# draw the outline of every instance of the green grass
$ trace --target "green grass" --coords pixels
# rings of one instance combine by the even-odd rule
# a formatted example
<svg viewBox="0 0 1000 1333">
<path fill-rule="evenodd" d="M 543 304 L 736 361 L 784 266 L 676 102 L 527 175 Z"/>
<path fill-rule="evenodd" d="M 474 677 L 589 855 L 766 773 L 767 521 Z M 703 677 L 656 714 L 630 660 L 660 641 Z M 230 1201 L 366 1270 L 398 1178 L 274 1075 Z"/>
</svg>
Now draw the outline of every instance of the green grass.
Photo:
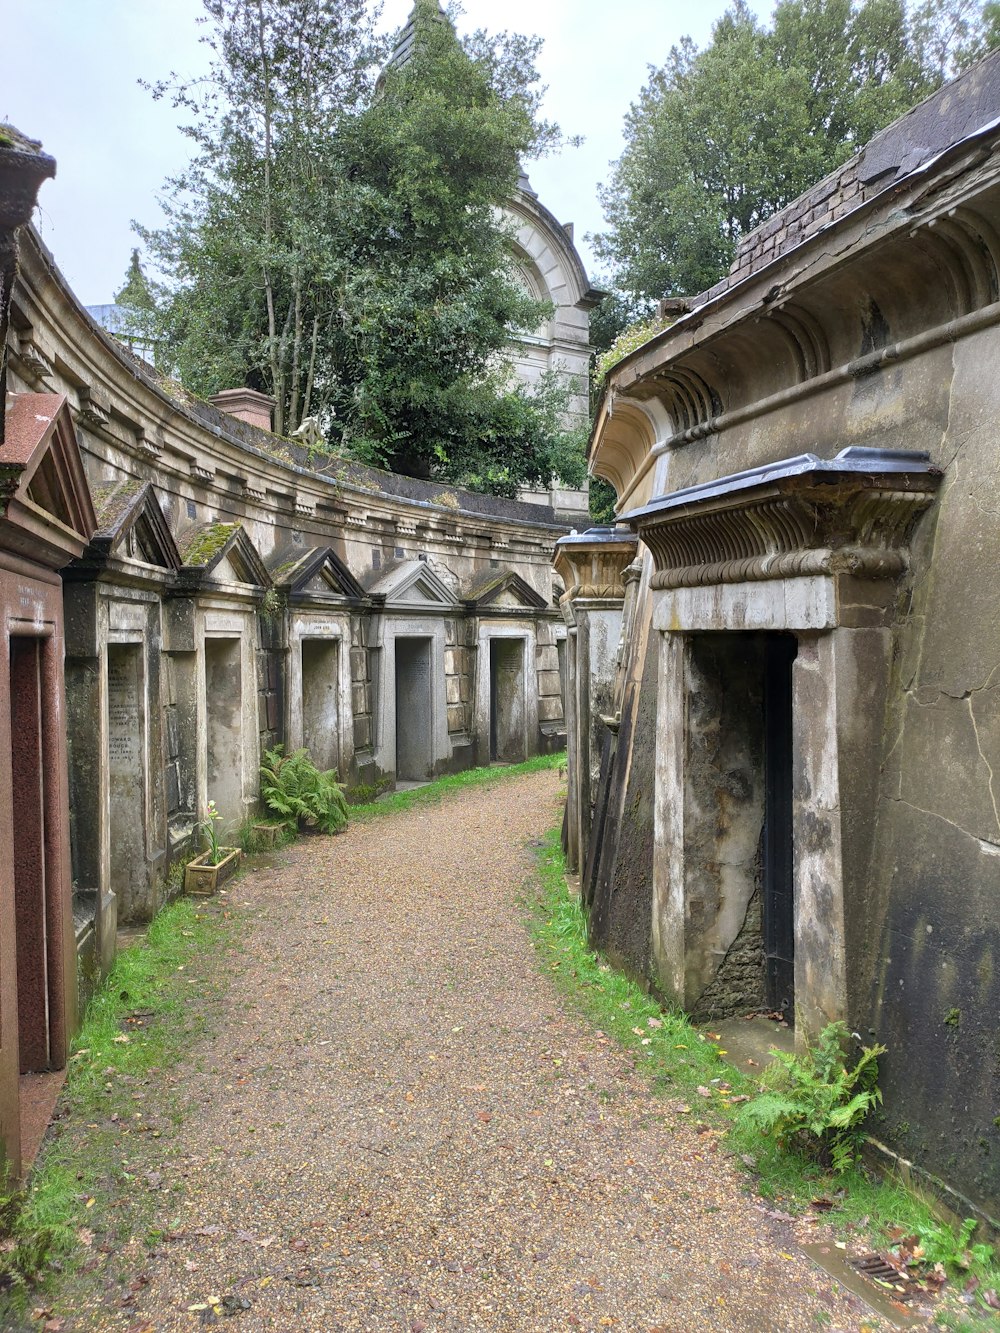
<svg viewBox="0 0 1000 1333">
<path fill-rule="evenodd" d="M 0 1225 L 4 1241 L 0 1277 L 13 1288 L 7 1296 L 0 1295 L 0 1328 L 25 1311 L 29 1284 L 51 1273 L 53 1260 L 70 1273 L 79 1254 L 84 1229 L 128 1234 L 138 1212 L 155 1206 L 154 1196 L 129 1190 L 129 1209 L 107 1210 L 108 1201 L 130 1183 L 122 1159 L 142 1151 L 138 1136 L 122 1132 L 137 1111 L 136 1090 L 175 1064 L 206 1023 L 205 1008 L 216 983 L 203 974 L 216 972 L 215 956 L 234 940 L 237 925 L 220 903 L 178 898 L 155 917 L 144 940 L 124 949 L 88 1006 L 80 1032 L 73 1043 L 61 1105 L 61 1117 L 32 1170 L 26 1190 L 0 1193 Z"/>
<path fill-rule="evenodd" d="M 391 793 L 378 800 L 351 806 L 349 819 L 361 822 L 394 814 L 419 806 L 438 803 L 451 794 L 472 787 L 493 783 L 501 783 L 522 775 L 557 768 L 566 762 L 565 753 L 535 757 L 518 765 L 481 767 L 442 777 L 421 787 L 410 790 Z"/>
<path fill-rule="evenodd" d="M 680 1012 L 666 1008 L 589 947 L 581 904 L 568 890 L 558 831 L 548 834 L 539 852 L 538 891 L 529 925 L 543 966 L 559 990 L 603 1032 L 635 1055 L 637 1069 L 649 1079 L 654 1093 L 687 1108 L 692 1119 L 717 1128 L 734 1159 L 748 1174 L 748 1185 L 777 1210 L 793 1215 L 806 1212 L 814 1199 L 830 1200 L 834 1206 L 823 1215 L 838 1232 L 874 1249 L 891 1243 L 892 1235 L 930 1235 L 942 1228 L 929 1203 L 890 1178 L 874 1175 L 861 1166 L 835 1176 L 812 1160 L 781 1149 L 773 1139 L 737 1122 L 738 1107 L 732 1105 L 733 1098 L 755 1094 L 755 1082 L 721 1059 L 715 1044 Z M 990 1310 L 959 1310 L 947 1299 L 937 1318 L 943 1327 L 978 1329 L 1000 1318 Z M 995 1259 L 972 1267 L 983 1290 L 1000 1289 L 1000 1267 Z M 955 1281 L 946 1288 L 952 1299 L 969 1274 L 953 1261 L 948 1268 Z"/>
</svg>

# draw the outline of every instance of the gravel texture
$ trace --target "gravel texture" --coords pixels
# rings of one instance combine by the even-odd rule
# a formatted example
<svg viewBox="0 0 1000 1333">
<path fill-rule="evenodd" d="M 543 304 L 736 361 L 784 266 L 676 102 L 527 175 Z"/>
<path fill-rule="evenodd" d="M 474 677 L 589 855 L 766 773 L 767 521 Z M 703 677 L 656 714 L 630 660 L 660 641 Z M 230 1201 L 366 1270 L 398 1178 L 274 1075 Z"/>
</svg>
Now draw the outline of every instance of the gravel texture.
<svg viewBox="0 0 1000 1333">
<path fill-rule="evenodd" d="M 191 1330 L 218 1322 L 237 1330 L 405 1330 L 416 1333 L 474 1330 L 616 1330 L 632 1333 L 696 1330 L 858 1330 L 879 1325 L 799 1253 L 786 1226 L 764 1217 L 712 1132 L 701 1133 L 652 1095 L 627 1056 L 572 1011 L 540 970 L 524 924 L 523 889 L 534 863 L 532 844 L 560 817 L 557 775 L 547 771 L 463 791 L 439 804 L 352 827 L 340 838 L 306 838 L 233 887 L 230 904 L 251 918 L 221 1011 L 178 1075 L 189 1103 L 181 1125 L 166 1131 L 155 1181 L 174 1226 L 150 1251 L 138 1236 L 84 1292 L 67 1329 Z"/>
</svg>

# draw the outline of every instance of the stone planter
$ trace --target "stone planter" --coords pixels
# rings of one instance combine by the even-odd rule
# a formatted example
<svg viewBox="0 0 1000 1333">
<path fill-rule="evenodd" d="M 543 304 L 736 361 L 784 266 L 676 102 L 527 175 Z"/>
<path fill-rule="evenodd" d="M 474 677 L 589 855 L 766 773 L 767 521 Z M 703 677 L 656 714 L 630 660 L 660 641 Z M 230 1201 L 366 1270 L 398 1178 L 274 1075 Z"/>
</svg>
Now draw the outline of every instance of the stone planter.
<svg viewBox="0 0 1000 1333">
<path fill-rule="evenodd" d="M 252 832 L 257 843 L 261 849 L 269 850 L 276 847 L 285 828 L 284 824 L 262 823 L 257 823 L 252 826 Z"/>
<path fill-rule="evenodd" d="M 234 874 L 240 863 L 242 852 L 237 848 L 223 848 L 224 856 L 222 860 L 214 865 L 209 862 L 210 853 L 206 852 L 189 862 L 185 869 L 184 891 L 191 896 L 212 896 L 222 884 Z"/>
</svg>

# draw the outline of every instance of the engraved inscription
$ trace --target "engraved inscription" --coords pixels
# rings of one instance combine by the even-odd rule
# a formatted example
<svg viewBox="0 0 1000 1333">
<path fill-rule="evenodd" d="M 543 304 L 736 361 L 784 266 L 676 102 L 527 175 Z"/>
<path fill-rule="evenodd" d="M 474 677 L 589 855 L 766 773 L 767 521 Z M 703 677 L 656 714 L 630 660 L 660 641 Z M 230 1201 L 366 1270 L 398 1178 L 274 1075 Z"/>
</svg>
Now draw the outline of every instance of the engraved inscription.
<svg viewBox="0 0 1000 1333">
<path fill-rule="evenodd" d="M 112 770 L 135 772 L 139 764 L 139 704 L 135 652 L 109 653 L 108 680 L 108 720 L 109 754 Z"/>
</svg>

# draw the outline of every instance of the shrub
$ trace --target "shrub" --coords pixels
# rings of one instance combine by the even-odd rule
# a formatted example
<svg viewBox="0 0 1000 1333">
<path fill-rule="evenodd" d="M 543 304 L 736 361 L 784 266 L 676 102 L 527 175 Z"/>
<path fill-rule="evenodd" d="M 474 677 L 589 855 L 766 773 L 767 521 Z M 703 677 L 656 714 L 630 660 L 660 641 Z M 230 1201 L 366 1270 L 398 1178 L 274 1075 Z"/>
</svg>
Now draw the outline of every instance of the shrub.
<svg viewBox="0 0 1000 1333">
<path fill-rule="evenodd" d="M 343 785 L 338 782 L 336 770 L 320 771 L 310 758 L 306 749 L 300 749 L 287 756 L 281 745 L 265 752 L 261 769 L 261 791 L 268 808 L 290 826 L 297 827 L 301 824 L 332 834 L 346 828 L 348 817 Z"/>
<path fill-rule="evenodd" d="M 862 1048 L 857 1062 L 849 1066 L 846 1052 L 852 1037 L 844 1022 L 830 1023 L 801 1055 L 774 1050 L 775 1062 L 763 1076 L 760 1093 L 742 1108 L 738 1122 L 774 1136 L 780 1144 L 818 1158 L 838 1172 L 844 1172 L 858 1159 L 863 1138 L 863 1123 L 870 1110 L 883 1099 L 877 1084 L 877 1059 L 887 1049 L 880 1045 Z"/>
</svg>

